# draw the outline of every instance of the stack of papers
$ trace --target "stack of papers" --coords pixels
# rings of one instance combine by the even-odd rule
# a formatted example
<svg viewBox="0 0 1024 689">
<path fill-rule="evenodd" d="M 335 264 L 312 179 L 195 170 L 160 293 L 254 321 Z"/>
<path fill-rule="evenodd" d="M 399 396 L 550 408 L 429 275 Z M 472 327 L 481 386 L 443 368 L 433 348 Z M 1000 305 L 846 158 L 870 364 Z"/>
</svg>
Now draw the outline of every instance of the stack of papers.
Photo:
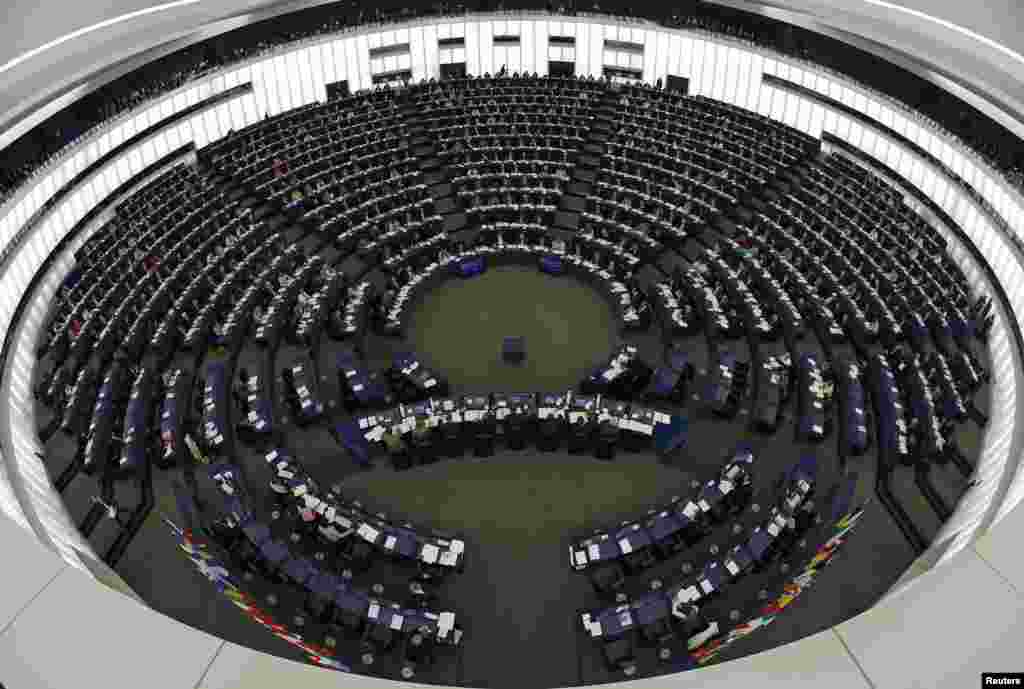
<svg viewBox="0 0 1024 689">
<path fill-rule="evenodd" d="M 433 564 L 437 562 L 440 550 L 436 545 L 430 544 L 425 544 L 420 554 L 420 559 L 427 564 Z"/>
<path fill-rule="evenodd" d="M 679 590 L 674 597 L 673 601 L 675 606 L 686 604 L 696 601 L 701 597 L 699 591 L 693 585 Z"/>
<path fill-rule="evenodd" d="M 380 534 L 378 530 L 369 525 L 364 523 L 357 530 L 357 534 L 366 540 L 371 543 L 375 543 Z"/>
<path fill-rule="evenodd" d="M 454 613 L 450 612 L 440 612 L 438 620 L 438 638 L 446 638 L 449 632 L 454 629 L 455 619 Z"/>
</svg>

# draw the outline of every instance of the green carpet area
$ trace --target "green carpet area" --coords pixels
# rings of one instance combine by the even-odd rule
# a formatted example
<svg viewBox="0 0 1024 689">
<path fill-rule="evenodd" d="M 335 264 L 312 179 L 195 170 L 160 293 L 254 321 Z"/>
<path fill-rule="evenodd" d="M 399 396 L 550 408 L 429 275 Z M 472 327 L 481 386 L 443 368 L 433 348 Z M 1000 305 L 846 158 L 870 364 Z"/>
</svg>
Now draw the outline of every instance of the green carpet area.
<svg viewBox="0 0 1024 689">
<path fill-rule="evenodd" d="M 660 497 L 688 492 L 688 474 L 660 464 L 651 456 L 622 454 L 615 462 L 602 462 L 590 456 L 578 456 L 560 452 L 551 454 L 503 453 L 494 459 L 447 461 L 399 473 L 379 471 L 353 475 L 344 482 L 346 492 L 365 496 L 375 507 L 399 512 L 416 521 L 469 536 L 474 542 L 500 545 L 512 551 L 552 540 L 565 541 L 568 535 L 582 528 L 596 528 L 614 515 L 634 516 L 657 502 Z"/>
<path fill-rule="evenodd" d="M 573 278 L 548 276 L 533 268 L 514 266 L 490 268 L 484 275 L 468 280 L 450 280 L 429 291 L 413 308 L 407 337 L 410 347 L 461 390 L 557 390 L 575 386 L 590 368 L 605 359 L 617 344 L 615 315 L 600 293 Z M 518 366 L 501 362 L 502 339 L 506 336 L 524 336 L 526 344 L 526 361 Z"/>
</svg>

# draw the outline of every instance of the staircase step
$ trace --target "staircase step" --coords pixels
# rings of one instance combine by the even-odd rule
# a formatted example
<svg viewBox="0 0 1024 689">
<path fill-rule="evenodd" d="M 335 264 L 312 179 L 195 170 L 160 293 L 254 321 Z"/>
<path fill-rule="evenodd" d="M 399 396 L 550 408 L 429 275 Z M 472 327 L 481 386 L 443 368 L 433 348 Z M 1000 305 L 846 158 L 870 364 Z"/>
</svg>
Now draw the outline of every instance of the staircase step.
<svg viewBox="0 0 1024 689">
<path fill-rule="evenodd" d="M 737 228 L 736 223 L 729 219 L 724 217 L 719 217 L 713 221 L 712 226 L 715 231 L 728 238 L 734 238 L 737 232 Z M 745 211 L 744 207 L 737 207 L 734 212 L 738 215 L 741 210 Z"/>
<path fill-rule="evenodd" d="M 741 223 L 748 224 L 754 219 L 754 214 L 749 209 L 739 206 L 734 209 L 734 217 L 738 218 Z"/>
<path fill-rule="evenodd" d="M 422 183 L 430 187 L 442 184 L 447 181 L 447 176 L 443 170 L 430 170 L 432 171 L 423 172 L 421 176 Z"/>
<path fill-rule="evenodd" d="M 466 212 L 454 212 L 443 218 L 442 225 L 442 231 L 451 234 L 460 231 L 467 227 L 468 223 L 468 218 Z"/>
<path fill-rule="evenodd" d="M 578 182 L 574 181 L 569 183 L 566 190 L 566 193 L 574 196 L 585 197 L 591 193 L 593 188 L 592 184 L 585 182 Z"/>
<path fill-rule="evenodd" d="M 685 260 L 692 263 L 698 260 L 703 252 L 703 248 L 699 242 L 693 238 L 688 238 L 679 249 L 679 252 Z"/>
<path fill-rule="evenodd" d="M 577 231 L 580 223 L 580 217 L 579 213 L 567 211 L 559 210 L 554 213 L 554 226 L 563 230 L 573 232 Z"/>
<path fill-rule="evenodd" d="M 588 184 L 592 184 L 596 181 L 597 175 L 596 171 L 593 169 L 576 167 L 572 173 L 572 177 L 579 182 Z"/>
<path fill-rule="evenodd" d="M 654 263 L 654 266 L 666 275 L 671 276 L 677 268 L 685 269 L 684 260 L 680 255 L 669 249 L 661 254 Z"/>
<path fill-rule="evenodd" d="M 254 207 L 252 211 L 254 220 L 259 221 L 269 217 L 275 215 L 277 210 L 270 202 L 265 202 Z"/>
<path fill-rule="evenodd" d="M 576 227 L 561 226 L 557 225 L 548 229 L 548 236 L 553 240 L 560 240 L 564 242 L 569 242 L 576 236 Z"/>
<path fill-rule="evenodd" d="M 453 197 L 447 197 L 436 200 L 434 205 L 435 209 L 435 212 L 443 216 L 453 213 L 459 210 L 458 205 Z"/>
<path fill-rule="evenodd" d="M 562 196 L 559 203 L 559 208 L 565 211 L 577 213 L 583 213 L 586 209 L 586 199 L 580 196 L 570 195 L 567 194 Z"/>
<path fill-rule="evenodd" d="M 699 244 L 708 249 L 716 249 L 721 242 L 723 237 L 723 235 L 708 226 L 704 226 L 695 237 L 696 240 Z"/>
<path fill-rule="evenodd" d="M 766 213 L 769 209 L 768 203 L 756 196 L 752 196 L 744 202 L 750 206 L 753 211 L 757 213 Z"/>
<path fill-rule="evenodd" d="M 429 189 L 431 195 L 436 199 L 441 199 L 452 196 L 454 193 L 454 189 L 452 183 L 441 183 L 431 186 Z"/>
</svg>

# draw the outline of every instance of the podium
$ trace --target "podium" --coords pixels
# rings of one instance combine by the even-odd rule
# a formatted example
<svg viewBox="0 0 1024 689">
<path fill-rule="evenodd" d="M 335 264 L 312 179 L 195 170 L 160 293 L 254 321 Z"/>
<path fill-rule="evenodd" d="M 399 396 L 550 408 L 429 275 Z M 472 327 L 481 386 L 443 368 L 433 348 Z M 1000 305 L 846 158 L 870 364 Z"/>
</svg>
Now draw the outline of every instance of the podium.
<svg viewBox="0 0 1024 689">
<path fill-rule="evenodd" d="M 518 364 L 523 362 L 525 358 L 525 338 L 521 336 L 508 336 L 503 339 L 502 354 L 502 359 L 505 363 Z"/>
</svg>

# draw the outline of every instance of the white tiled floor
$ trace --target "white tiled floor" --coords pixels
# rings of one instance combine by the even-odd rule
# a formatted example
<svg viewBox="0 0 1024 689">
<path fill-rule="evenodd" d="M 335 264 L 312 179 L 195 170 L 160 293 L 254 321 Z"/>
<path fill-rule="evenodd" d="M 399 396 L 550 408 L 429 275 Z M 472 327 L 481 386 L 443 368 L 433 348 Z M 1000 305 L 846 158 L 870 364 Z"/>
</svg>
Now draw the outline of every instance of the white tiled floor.
<svg viewBox="0 0 1024 689">
<path fill-rule="evenodd" d="M 83 573 L 67 567 L 47 588 L 44 594 L 23 611 L 0 638 L 0 678 L 10 689 L 69 689 L 76 687 L 111 689 L 193 689 L 222 641 L 157 613 L 128 598 L 103 587 Z"/>
<path fill-rule="evenodd" d="M 752 657 L 705 669 L 633 682 L 617 683 L 615 687 L 643 689 L 724 689 L 743 686 L 756 686 L 760 689 L 797 689 L 827 686 L 831 689 L 871 689 L 838 639 L 830 630 L 804 639 L 798 644 L 792 644 Z M 359 687 L 389 689 L 413 688 L 421 685 L 375 680 L 362 676 L 341 674 L 261 654 L 233 644 L 227 644 L 217 657 L 198 689 L 278 689 L 283 686 L 300 686 L 304 689 Z"/>
<path fill-rule="evenodd" d="M 913 585 L 884 604 L 840 625 L 836 629 L 877 689 L 958 689 L 979 685 L 981 672 L 1021 669 L 1020 639 L 1024 637 L 1023 602 L 1004 580 L 972 550 L 967 549 L 948 564 L 921 576 Z"/>
<path fill-rule="evenodd" d="M 1000 573 L 1019 593 L 1024 593 L 1024 550 L 1020 546 L 1020 535 L 1024 530 L 1024 502 L 1006 516 L 994 529 L 983 536 L 973 545 L 975 551 Z"/>
<path fill-rule="evenodd" d="M 39 544 L 34 535 L 27 532 L 0 513 L 0 544 L 3 544 L 3 552 L 15 555 L 6 560 L 0 580 L 0 630 L 4 629 L 26 605 L 29 601 L 39 593 L 66 565 L 56 554 L 52 554 Z M 0 672 L 0 680 L 4 679 Z"/>
<path fill-rule="evenodd" d="M 829 630 L 763 653 L 700 670 L 616 685 L 641 689 L 732 689 L 738 687 L 756 687 L 760 689 L 811 689 L 815 687 L 828 687 L 832 689 L 871 689 L 869 685 L 834 633 Z"/>
<path fill-rule="evenodd" d="M 280 689 L 286 686 L 300 686 L 304 689 L 364 689 L 404 689 L 421 688 L 425 685 L 375 679 L 360 675 L 351 675 L 299 663 L 260 653 L 244 647 L 229 643 L 224 646 L 197 689 Z"/>
</svg>

